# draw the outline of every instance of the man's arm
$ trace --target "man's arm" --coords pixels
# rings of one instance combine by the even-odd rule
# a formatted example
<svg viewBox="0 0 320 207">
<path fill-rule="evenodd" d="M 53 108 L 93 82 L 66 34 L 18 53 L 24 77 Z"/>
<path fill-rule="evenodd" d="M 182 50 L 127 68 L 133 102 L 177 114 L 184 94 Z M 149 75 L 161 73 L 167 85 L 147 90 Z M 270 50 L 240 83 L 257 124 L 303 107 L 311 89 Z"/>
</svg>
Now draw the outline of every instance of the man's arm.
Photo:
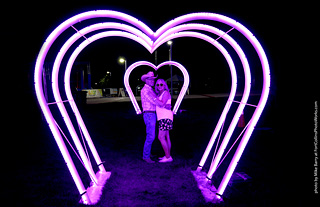
<svg viewBox="0 0 320 207">
<path fill-rule="evenodd" d="M 157 104 L 155 100 L 157 99 L 155 98 L 157 98 L 155 93 L 152 91 L 146 91 L 144 94 L 145 97 L 152 103 L 156 105 Z"/>
</svg>

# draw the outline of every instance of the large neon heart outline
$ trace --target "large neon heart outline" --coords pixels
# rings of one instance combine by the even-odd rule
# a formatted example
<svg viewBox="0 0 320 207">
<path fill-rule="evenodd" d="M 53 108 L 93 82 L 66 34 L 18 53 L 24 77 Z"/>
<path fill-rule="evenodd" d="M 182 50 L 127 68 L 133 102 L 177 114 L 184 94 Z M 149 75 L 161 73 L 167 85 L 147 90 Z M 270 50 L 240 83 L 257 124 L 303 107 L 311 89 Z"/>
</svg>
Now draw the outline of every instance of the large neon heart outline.
<svg viewBox="0 0 320 207">
<path fill-rule="evenodd" d="M 164 42 L 170 39 L 185 36 L 192 36 L 203 39 L 208 38 L 201 33 L 189 32 L 182 32 L 176 33 L 179 29 L 180 31 L 189 30 L 202 30 L 214 33 L 210 26 L 201 24 L 190 24 L 178 25 L 189 21 L 202 20 L 209 20 L 218 21 L 229 25 L 241 32 L 251 43 L 257 52 L 261 62 L 263 71 L 263 87 L 261 97 L 257 107 L 240 143 L 236 153 L 218 189 L 218 194 L 222 194 L 242 153 L 259 118 L 266 103 L 268 97 L 270 84 L 270 75 L 268 61 L 263 49 L 257 39 L 253 36 L 249 30 L 239 23 L 227 17 L 218 14 L 208 13 L 197 13 L 185 15 L 177 18 L 167 23 L 154 33 L 144 24 L 138 20 L 128 15 L 119 12 L 105 10 L 91 11 L 82 13 L 67 20 L 58 26 L 49 36 L 43 45 L 38 56 L 35 68 L 35 84 L 36 94 L 41 108 L 62 154 L 73 177 L 84 202 L 90 202 L 88 196 L 84 194 L 84 188 L 62 139 L 59 131 L 56 125 L 42 91 L 42 81 L 41 76 L 42 66 L 48 51 L 55 40 L 63 31 L 77 22 L 92 18 L 101 17 L 105 17 L 123 20 L 139 29 L 138 32 L 125 28 L 123 29 L 115 28 L 121 31 L 113 31 L 114 35 L 122 33 L 123 35 L 142 43 L 151 53 L 160 45 Z M 238 48 L 230 43 L 226 33 L 223 33 L 219 36 L 228 41 L 235 49 L 241 60 L 244 67 L 246 78 L 244 95 L 224 140 L 228 143 L 228 136 L 231 135 L 234 126 L 238 120 L 241 113 L 246 103 L 250 90 L 250 73 L 245 56 L 240 47 Z M 100 171 L 105 170 L 103 166 L 93 144 L 75 104 L 72 97 L 68 97 L 68 75 L 66 69 L 65 82 L 65 87 L 68 98 L 87 141 L 92 152 L 99 167 Z M 67 50 L 70 46 L 65 46 L 58 54 L 53 71 L 53 90 L 56 102 L 64 118 L 68 118 L 68 114 L 64 110 L 57 83 L 57 76 L 61 59 L 57 58 L 63 53 L 63 50 Z M 200 167 L 205 162 L 207 155 L 210 151 L 217 133 L 220 128 L 218 125 L 226 114 L 233 100 L 232 94 L 232 90 L 228 101 L 224 109 L 202 159 L 201 158 Z M 72 131 L 72 123 L 66 122 L 75 144 L 77 138 Z M 74 35 L 81 37 L 84 34 L 80 32 Z M 220 149 L 223 154 L 224 148 L 222 142 Z M 105 32 L 106 36 L 111 35 L 112 32 Z M 72 62 L 70 57 L 68 64 Z M 213 174 L 214 168 L 210 170 Z M 82 146 L 79 146 L 79 152 Z M 122 31 L 129 31 L 129 33 Z M 208 173 L 210 178 L 210 171 Z"/>
<path fill-rule="evenodd" d="M 236 74 L 234 65 L 232 60 L 227 51 L 217 42 L 213 39 L 205 35 L 199 33 L 191 32 L 180 32 L 177 34 L 173 34 L 168 36 L 168 38 L 184 37 L 189 36 L 193 36 L 205 40 L 218 48 L 225 57 L 229 65 L 231 73 L 232 79 L 232 86 L 231 92 L 229 96 L 229 101 L 226 105 L 218 122 L 206 151 L 200 163 L 205 162 L 208 155 L 208 151 L 210 151 L 216 137 L 230 107 L 236 91 Z M 113 36 L 120 36 L 129 38 L 136 41 L 140 43 L 144 41 L 128 33 L 124 32 L 117 33 L 116 31 L 110 31 L 108 32 L 104 32 L 94 35 L 79 45 L 77 49 L 73 53 L 70 58 L 67 65 L 65 77 L 65 86 L 67 94 L 69 94 L 68 99 L 71 100 L 73 99 L 70 90 L 69 82 L 66 78 L 70 76 L 71 68 L 75 59 L 82 50 L 89 44 L 94 41 L 104 37 Z M 218 31 L 212 30 L 215 32 L 224 36 L 232 45 L 236 50 L 236 51 L 242 59 L 243 66 L 246 73 L 250 78 L 250 72 L 248 63 L 242 50 L 233 39 L 219 30 Z M 227 144 L 230 138 L 238 120 L 235 116 L 232 121 L 232 124 L 229 128 L 226 134 L 226 137 L 223 142 L 222 147 L 217 154 L 215 161 L 220 161 L 223 151 Z M 70 102 L 80 125 L 89 142 L 91 138 L 87 138 L 89 135 L 80 115 L 74 102 Z M 70 120 L 62 102 L 62 101 L 57 88 L 55 96 L 58 106 L 65 120 Z M 59 60 L 62 54 L 64 54 L 65 50 L 61 50 L 58 55 L 55 62 L 52 74 L 53 80 L 53 86 L 54 82 L 57 87 L 57 72 L 59 67 L 56 66 L 56 63 L 60 64 Z M 245 94 L 243 98 L 242 97 L 242 102 L 246 102 L 249 95 L 250 87 L 250 82 L 246 81 Z M 244 107 L 244 103 L 243 105 L 239 107 L 236 113 L 240 114 Z M 211 177 L 214 170 L 215 165 L 211 168 L 208 173 Z M 71 42 L 75 41 L 72 37 L 68 40 L 64 46 L 69 44 L 67 44 L 70 39 Z M 71 128 L 73 134 L 76 136 L 75 129 Z M 84 34 L 86 27 L 83 32 L 82 30 L 78 33 Z M 98 24 L 99 27 L 104 28 L 102 24 Z M 144 44 L 144 46 L 148 49 L 149 47 Z M 165 38 L 161 43 L 165 42 Z M 100 160 L 95 162 L 100 163 Z M 72 123 L 70 121 L 65 123 Z M 158 46 L 161 44 L 157 44 Z"/>
<path fill-rule="evenodd" d="M 171 65 L 175 66 L 180 69 L 180 70 L 183 74 L 184 78 L 184 82 L 176 102 L 174 107 L 173 108 L 173 113 L 176 114 L 179 106 L 182 100 L 182 99 L 186 93 L 187 89 L 189 85 L 189 75 L 187 71 L 184 66 L 181 65 L 181 64 L 174 61 L 167 61 L 162 63 L 157 66 L 149 62 L 145 61 L 141 61 L 134 63 L 130 66 L 128 68 L 125 73 L 124 78 L 125 87 L 133 104 L 134 107 L 138 114 L 141 114 L 141 110 L 134 95 L 133 94 L 132 90 L 129 84 L 129 77 L 132 71 L 136 68 L 144 65 L 148 66 L 152 68 L 156 71 L 162 67 L 166 65 Z"/>
<path fill-rule="evenodd" d="M 230 107 L 236 91 L 236 73 L 234 65 L 232 60 L 230 56 L 226 50 L 217 42 L 212 38 L 202 34 L 193 32 L 180 32 L 177 34 L 173 34 L 168 36 L 168 38 L 173 38 L 191 36 L 197 37 L 201 39 L 205 40 L 213 45 L 218 48 L 225 57 L 229 65 L 231 73 L 232 79 L 232 83 L 231 92 L 229 96 L 230 102 L 227 103 L 219 120 L 211 139 L 210 144 L 209 144 L 201 162 L 205 162 L 207 156 L 207 152 L 210 151 L 216 137 L 228 111 Z M 104 37 L 113 36 L 120 36 L 129 38 L 136 41 L 140 43 L 144 43 L 142 40 L 133 35 L 129 33 L 123 32 L 110 31 L 108 32 L 102 32 L 98 34 L 94 35 L 79 45 L 76 49 L 72 54 L 68 62 L 65 74 L 65 87 L 67 95 L 69 100 L 73 100 L 69 84 L 70 81 L 67 79 L 70 75 L 72 66 L 74 61 L 80 52 L 89 44 L 94 41 Z M 215 28 L 214 27 L 212 31 L 222 35 L 230 42 L 237 52 L 242 59 L 243 66 L 246 73 L 250 78 L 250 72 L 248 63 L 242 50 L 232 38 L 225 34 L 221 31 Z M 56 59 L 53 70 L 52 74 L 53 80 L 53 88 L 58 85 L 57 82 L 57 75 L 58 67 L 60 59 L 66 51 L 61 49 Z M 82 130 L 83 130 L 87 140 L 91 141 L 90 137 L 87 138 L 89 135 L 80 115 L 74 102 L 71 101 L 70 103 L 74 111 Z M 63 109 L 60 110 L 66 121 L 70 119 L 65 109 L 60 96 L 57 88 L 55 96 L 58 106 Z M 225 148 L 231 136 L 235 126 L 238 120 L 235 117 L 232 121 L 233 125 L 228 130 L 225 138 L 222 145 Z M 245 94 L 243 98 L 242 97 L 242 102 L 246 102 L 247 98 L 249 95 L 250 87 L 248 87 L 250 82 L 246 81 Z M 75 35 L 69 39 L 62 48 L 69 44 L 69 42 L 74 42 L 77 36 Z M 110 27 L 109 23 L 104 24 L 96 24 L 100 28 Z M 219 150 L 219 151 L 215 160 L 220 160 L 223 150 Z M 237 113 L 241 113 L 244 107 L 239 106 Z M 85 34 L 88 28 L 85 28 L 78 33 Z M 76 132 L 71 128 L 72 132 L 76 137 Z M 149 48 L 147 44 L 143 44 L 147 49 Z M 101 163 L 98 159 L 97 163 Z M 213 172 L 212 168 L 209 172 Z M 71 122 L 65 122 L 70 124 Z M 92 27 L 91 29 L 96 28 Z M 160 45 L 158 42 L 158 46 Z"/>
</svg>

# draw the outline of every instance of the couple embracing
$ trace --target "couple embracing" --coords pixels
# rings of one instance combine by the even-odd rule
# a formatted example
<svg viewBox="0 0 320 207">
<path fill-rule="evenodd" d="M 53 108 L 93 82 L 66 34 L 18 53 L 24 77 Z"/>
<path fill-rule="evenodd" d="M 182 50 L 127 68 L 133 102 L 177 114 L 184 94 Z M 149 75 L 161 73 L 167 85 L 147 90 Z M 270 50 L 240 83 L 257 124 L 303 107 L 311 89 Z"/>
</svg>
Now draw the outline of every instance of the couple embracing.
<svg viewBox="0 0 320 207">
<path fill-rule="evenodd" d="M 164 157 L 160 158 L 159 162 L 172 162 L 173 160 L 170 154 L 171 148 L 171 143 L 169 134 L 169 130 L 171 130 L 173 125 L 173 113 L 171 110 L 171 96 L 168 87 L 166 83 L 163 79 L 158 79 L 155 84 L 155 79 L 157 78 L 152 71 L 142 76 L 141 80 L 146 83 L 141 91 L 141 99 L 143 111 L 143 116 L 146 127 L 146 138 L 143 151 L 143 160 L 149 163 L 155 163 L 150 157 L 152 144 L 155 138 L 156 130 L 156 125 L 157 119 L 159 123 L 158 125 L 159 127 L 158 138 L 162 146 L 165 153 Z M 153 89 L 154 83 L 155 85 L 155 92 Z"/>
</svg>

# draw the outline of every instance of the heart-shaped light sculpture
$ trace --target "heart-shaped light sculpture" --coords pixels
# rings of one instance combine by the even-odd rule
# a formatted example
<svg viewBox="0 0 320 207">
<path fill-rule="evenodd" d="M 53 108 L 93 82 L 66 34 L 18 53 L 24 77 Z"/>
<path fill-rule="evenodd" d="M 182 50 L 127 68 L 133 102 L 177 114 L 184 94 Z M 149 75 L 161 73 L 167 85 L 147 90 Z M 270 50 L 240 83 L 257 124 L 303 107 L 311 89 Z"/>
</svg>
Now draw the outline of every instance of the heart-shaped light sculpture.
<svg viewBox="0 0 320 207">
<path fill-rule="evenodd" d="M 94 41 L 105 37 L 118 36 L 131 39 L 141 44 L 151 53 L 157 49 L 163 43 L 174 38 L 191 37 L 202 39 L 208 42 L 217 48 L 224 56 L 229 66 L 232 81 L 230 93 L 226 104 L 223 110 L 204 154 L 199 164 L 198 170 L 199 172 L 206 161 L 235 96 L 237 85 L 237 77 L 235 67 L 231 57 L 224 47 L 210 36 L 200 33 L 203 32 L 214 34 L 223 39 L 231 45 L 239 57 L 241 61 L 245 76 L 245 84 L 243 96 L 216 155 L 206 176 L 210 179 L 217 168 L 218 164 L 250 95 L 250 91 L 251 75 L 249 65 L 245 55 L 241 48 L 227 33 L 233 29 L 238 30 L 251 44 L 255 49 L 259 57 L 262 66 L 263 82 L 263 86 L 260 99 L 255 111 L 244 132 L 243 137 L 223 178 L 216 193 L 215 198 L 220 199 L 258 120 L 265 106 L 268 97 L 270 84 L 270 72 L 267 58 L 263 49 L 258 41 L 249 30 L 239 23 L 234 20 L 222 15 L 211 13 L 198 13 L 188 14 L 177 18 L 165 24 L 154 33 L 150 28 L 140 21 L 126 14 L 120 12 L 107 10 L 96 10 L 82 13 L 70 18 L 58 26 L 49 36 L 44 43 L 38 55 L 35 67 L 35 90 L 40 106 L 73 178 L 80 194 L 82 202 L 86 204 L 94 204 L 98 201 L 101 190 L 106 181 L 110 176 L 110 172 L 106 172 L 88 131 L 71 94 L 70 83 L 70 75 L 73 63 L 80 52 L 88 45 Z M 55 101 L 52 103 L 48 103 L 44 96 L 42 82 L 42 72 L 44 61 L 51 46 L 55 41 L 67 28 L 71 27 L 81 21 L 97 18 L 105 18 L 109 21 L 91 25 L 78 31 L 73 35 L 64 43 L 56 57 L 52 71 L 52 89 Z M 59 128 L 49 108 L 49 104 L 57 104 L 63 118 L 79 154 L 79 158 L 88 172 L 93 184 L 86 190 L 76 169 L 62 137 L 62 133 Z M 147 62 L 139 62 L 130 66 L 124 77 L 125 84 L 137 113 L 141 113 L 128 83 L 130 72 L 140 64 L 148 65 L 156 70 L 162 66 L 168 64 L 174 65 L 183 71 L 185 83 L 174 108 L 175 112 L 178 108 L 186 89 L 185 85 L 189 79 L 186 69 L 180 64 L 173 61 L 169 61 L 156 66 Z M 64 105 L 64 101 L 70 104 L 79 126 L 99 168 L 99 172 L 94 174 L 91 164 L 84 150 L 68 113 Z M 61 62 L 69 48 L 81 37 L 85 37 L 87 39 L 79 45 L 70 56 L 67 64 L 64 77 L 65 91 L 67 96 L 67 100 L 62 100 L 58 82 L 58 75 Z M 225 32 L 213 27 L 209 25 L 194 23 L 185 24 L 186 22 L 203 20 L 217 21 L 231 26 L 231 30 Z M 93 35 L 88 38 L 84 36 L 92 32 L 102 31 Z M 125 23 L 118 23 L 110 22 L 110 19 L 120 20 Z"/>
</svg>

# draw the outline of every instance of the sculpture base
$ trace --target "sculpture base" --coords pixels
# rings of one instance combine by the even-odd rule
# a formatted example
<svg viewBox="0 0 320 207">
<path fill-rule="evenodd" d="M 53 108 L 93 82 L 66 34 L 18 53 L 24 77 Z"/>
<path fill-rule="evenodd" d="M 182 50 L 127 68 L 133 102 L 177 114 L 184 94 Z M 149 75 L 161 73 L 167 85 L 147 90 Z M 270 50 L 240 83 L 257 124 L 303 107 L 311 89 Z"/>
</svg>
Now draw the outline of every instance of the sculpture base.
<svg viewBox="0 0 320 207">
<path fill-rule="evenodd" d="M 92 183 L 92 185 L 91 186 L 87 188 L 87 192 L 86 192 L 90 200 L 90 203 L 84 203 L 82 199 L 81 198 L 80 203 L 88 205 L 93 205 L 97 204 L 100 199 L 102 192 L 107 180 L 110 178 L 112 172 L 100 171 L 96 173 L 96 175 L 98 180 L 98 184 Z"/>
<path fill-rule="evenodd" d="M 208 181 L 206 177 L 208 175 L 204 172 L 198 171 L 191 171 L 197 183 L 198 187 L 200 190 L 206 202 L 217 203 L 219 203 L 223 201 L 220 197 L 216 195 L 217 190 L 214 185 L 211 185 Z"/>
</svg>

